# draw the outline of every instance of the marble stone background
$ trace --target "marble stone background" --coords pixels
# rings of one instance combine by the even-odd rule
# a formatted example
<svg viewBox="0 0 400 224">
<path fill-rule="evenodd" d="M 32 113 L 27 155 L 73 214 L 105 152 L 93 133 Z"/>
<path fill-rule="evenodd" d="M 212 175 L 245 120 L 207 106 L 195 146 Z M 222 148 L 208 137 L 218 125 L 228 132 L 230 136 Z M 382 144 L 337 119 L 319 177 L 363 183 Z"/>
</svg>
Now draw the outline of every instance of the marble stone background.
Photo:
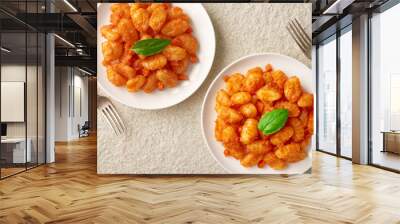
<svg viewBox="0 0 400 224">
<path fill-rule="evenodd" d="M 100 113 L 98 117 L 97 170 L 99 174 L 225 174 L 226 172 L 212 157 L 203 139 L 200 122 L 201 106 L 205 94 L 212 81 L 222 69 L 236 59 L 253 53 L 274 52 L 290 56 L 311 67 L 311 61 L 304 56 L 285 28 L 289 20 L 297 18 L 311 36 L 311 4 L 306 4 L 231 3 L 214 3 L 210 4 L 203 4 L 213 23 L 216 35 L 216 52 L 213 66 L 207 78 L 200 88 L 190 97 L 181 103 L 166 109 L 155 111 L 149 111 L 130 108 L 115 101 L 113 103 L 119 112 L 128 129 L 126 135 L 122 137 L 116 137 Z M 99 88 L 98 95 L 106 95 Z"/>
</svg>

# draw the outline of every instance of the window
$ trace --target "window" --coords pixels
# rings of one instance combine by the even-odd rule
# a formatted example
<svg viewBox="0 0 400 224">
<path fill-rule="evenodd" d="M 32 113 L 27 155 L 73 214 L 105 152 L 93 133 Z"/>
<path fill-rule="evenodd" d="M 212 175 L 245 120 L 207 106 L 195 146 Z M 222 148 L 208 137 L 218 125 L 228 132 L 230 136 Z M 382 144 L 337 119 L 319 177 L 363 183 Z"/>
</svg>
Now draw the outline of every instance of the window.
<svg viewBox="0 0 400 224">
<path fill-rule="evenodd" d="M 45 34 L 29 26 L 6 13 L 0 12 L 0 17 L 10 22 L 0 24 L 0 90 L 1 94 L 0 101 L 0 121 L 2 129 L 2 137 L 0 147 L 0 179 L 4 178 L 37 166 L 45 162 L 45 69 L 45 61 L 46 57 L 45 46 L 46 43 Z M 43 1 L 0 1 L 0 7 L 7 6 L 11 9 L 19 8 L 19 16 L 24 16 L 24 13 L 38 13 L 42 8 L 40 7 L 46 3 Z"/>
<path fill-rule="evenodd" d="M 318 106 L 318 149 L 324 151 L 336 154 L 336 115 L 336 79 L 337 75 L 336 70 L 336 35 L 324 43 L 319 45 L 318 50 Z"/>
<path fill-rule="evenodd" d="M 387 10 L 378 14 L 374 14 L 371 20 L 371 77 L 370 118 L 371 122 L 370 129 L 371 146 L 370 159 L 373 164 L 397 170 L 400 170 L 400 105 L 399 101 L 400 89 L 400 66 L 398 53 L 400 52 L 400 33 L 397 28 L 400 20 L 400 3 Z"/>
<path fill-rule="evenodd" d="M 340 155 L 345 157 L 352 158 L 352 38 L 351 25 L 342 31 L 340 38 Z"/>
<path fill-rule="evenodd" d="M 400 93 L 400 73 L 396 74 L 390 74 L 390 102 L 389 106 L 390 106 L 389 112 L 390 116 L 389 118 L 390 122 L 390 130 L 400 130 L 400 101 L 398 97 L 397 97 Z"/>
</svg>

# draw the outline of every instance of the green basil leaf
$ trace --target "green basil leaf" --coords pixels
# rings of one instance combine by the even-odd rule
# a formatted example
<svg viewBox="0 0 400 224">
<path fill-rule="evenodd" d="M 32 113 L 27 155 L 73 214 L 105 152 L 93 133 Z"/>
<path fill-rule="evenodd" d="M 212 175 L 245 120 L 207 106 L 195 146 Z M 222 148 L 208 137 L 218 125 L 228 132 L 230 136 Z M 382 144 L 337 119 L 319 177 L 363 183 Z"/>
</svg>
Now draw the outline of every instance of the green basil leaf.
<svg viewBox="0 0 400 224">
<path fill-rule="evenodd" d="M 159 53 L 167 46 L 171 43 L 171 41 L 167 39 L 145 39 L 136 42 L 131 49 L 132 50 L 136 53 L 140 55 L 148 56 L 153 55 Z"/>
<path fill-rule="evenodd" d="M 260 120 L 258 124 L 258 129 L 260 130 L 266 135 L 272 134 L 277 132 L 284 127 L 287 121 L 288 117 L 288 110 L 286 109 L 276 109 L 263 115 Z"/>
</svg>

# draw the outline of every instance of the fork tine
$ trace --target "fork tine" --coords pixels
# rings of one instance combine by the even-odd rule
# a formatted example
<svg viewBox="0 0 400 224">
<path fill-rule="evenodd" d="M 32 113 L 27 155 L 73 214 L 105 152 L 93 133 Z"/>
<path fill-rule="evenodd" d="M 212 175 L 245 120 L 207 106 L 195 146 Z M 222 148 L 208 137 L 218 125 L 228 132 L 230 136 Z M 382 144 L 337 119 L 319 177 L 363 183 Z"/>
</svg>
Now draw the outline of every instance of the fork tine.
<svg viewBox="0 0 400 224">
<path fill-rule="evenodd" d="M 98 107 L 101 111 L 106 119 L 106 120 L 109 125 L 113 130 L 117 136 L 124 133 L 126 131 L 126 127 L 123 121 L 118 113 L 116 109 L 109 99 L 103 96 L 98 96 L 97 100 L 99 105 L 99 107 Z"/>
<path fill-rule="evenodd" d="M 120 135 L 119 134 L 117 131 L 117 130 L 113 124 L 112 121 L 111 117 L 109 117 L 108 112 L 104 109 L 106 108 L 102 108 L 101 111 L 102 112 L 104 116 L 106 121 L 113 130 L 116 135 Z"/>
<path fill-rule="evenodd" d="M 125 127 L 123 122 L 122 121 L 122 120 L 118 114 L 115 108 L 111 103 L 108 108 L 110 111 L 110 113 L 116 121 L 117 124 L 120 130 L 120 132 L 122 135 L 125 131 Z"/>
<path fill-rule="evenodd" d="M 302 28 L 300 29 L 304 37 L 306 38 L 307 42 L 307 43 L 311 43 L 312 41 L 312 40 L 309 35 L 305 32 L 305 30 L 301 25 L 299 21 L 295 18 L 294 20 L 298 27 Z"/>
<path fill-rule="evenodd" d="M 117 136 L 121 134 L 121 132 L 117 124 L 110 113 L 110 112 L 106 107 L 105 109 L 105 113 L 106 113 L 109 120 L 112 125 L 114 130 L 115 130 Z"/>
<path fill-rule="evenodd" d="M 123 132 L 123 131 L 116 117 L 115 116 L 114 112 L 110 109 L 110 104 L 107 104 L 105 107 L 105 109 L 108 113 L 114 123 L 115 126 L 118 130 L 119 134 L 122 134 Z"/>
<path fill-rule="evenodd" d="M 308 40 L 307 35 L 304 35 L 305 31 L 303 31 L 303 29 L 300 24 L 297 25 L 296 23 L 292 21 L 292 26 L 294 30 L 297 34 L 300 39 L 303 43 L 305 48 L 307 48 L 308 49 L 311 42 L 309 41 Z"/>
<path fill-rule="evenodd" d="M 308 45 L 306 40 L 304 40 L 302 36 L 297 29 L 296 25 L 292 24 L 294 23 L 292 22 L 290 23 L 289 24 L 290 28 L 291 26 L 292 31 L 295 35 L 297 38 L 297 39 L 302 45 L 304 49 L 305 49 L 309 48 L 307 47 Z"/>
<path fill-rule="evenodd" d="M 298 33 L 294 27 L 295 26 L 291 20 L 286 27 L 289 32 L 289 33 L 295 41 L 296 43 L 307 58 L 311 58 L 311 54 L 310 56 L 311 50 L 311 43 L 307 41 L 300 37 L 301 34 Z"/>
<path fill-rule="evenodd" d="M 123 121 L 122 120 L 115 108 L 111 103 L 110 106 L 110 107 L 118 121 L 121 127 L 123 132 L 127 129 L 126 128 Z"/>
<path fill-rule="evenodd" d="M 289 32 L 289 33 L 292 37 L 302 52 L 306 55 L 307 55 L 306 49 L 304 48 L 303 47 L 303 46 L 299 41 L 294 33 L 288 25 L 287 27 L 286 27 Z"/>
</svg>

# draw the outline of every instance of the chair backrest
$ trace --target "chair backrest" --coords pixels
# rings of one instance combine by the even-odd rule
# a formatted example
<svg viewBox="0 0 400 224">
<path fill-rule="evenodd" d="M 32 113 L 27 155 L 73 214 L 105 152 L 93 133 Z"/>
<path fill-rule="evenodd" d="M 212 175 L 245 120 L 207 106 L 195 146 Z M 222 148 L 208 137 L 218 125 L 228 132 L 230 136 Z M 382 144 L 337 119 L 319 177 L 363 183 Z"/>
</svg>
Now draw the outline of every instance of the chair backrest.
<svg viewBox="0 0 400 224">
<path fill-rule="evenodd" d="M 89 121 L 85 121 L 84 126 L 83 124 L 82 128 L 89 128 L 90 126 L 90 125 Z"/>
</svg>

